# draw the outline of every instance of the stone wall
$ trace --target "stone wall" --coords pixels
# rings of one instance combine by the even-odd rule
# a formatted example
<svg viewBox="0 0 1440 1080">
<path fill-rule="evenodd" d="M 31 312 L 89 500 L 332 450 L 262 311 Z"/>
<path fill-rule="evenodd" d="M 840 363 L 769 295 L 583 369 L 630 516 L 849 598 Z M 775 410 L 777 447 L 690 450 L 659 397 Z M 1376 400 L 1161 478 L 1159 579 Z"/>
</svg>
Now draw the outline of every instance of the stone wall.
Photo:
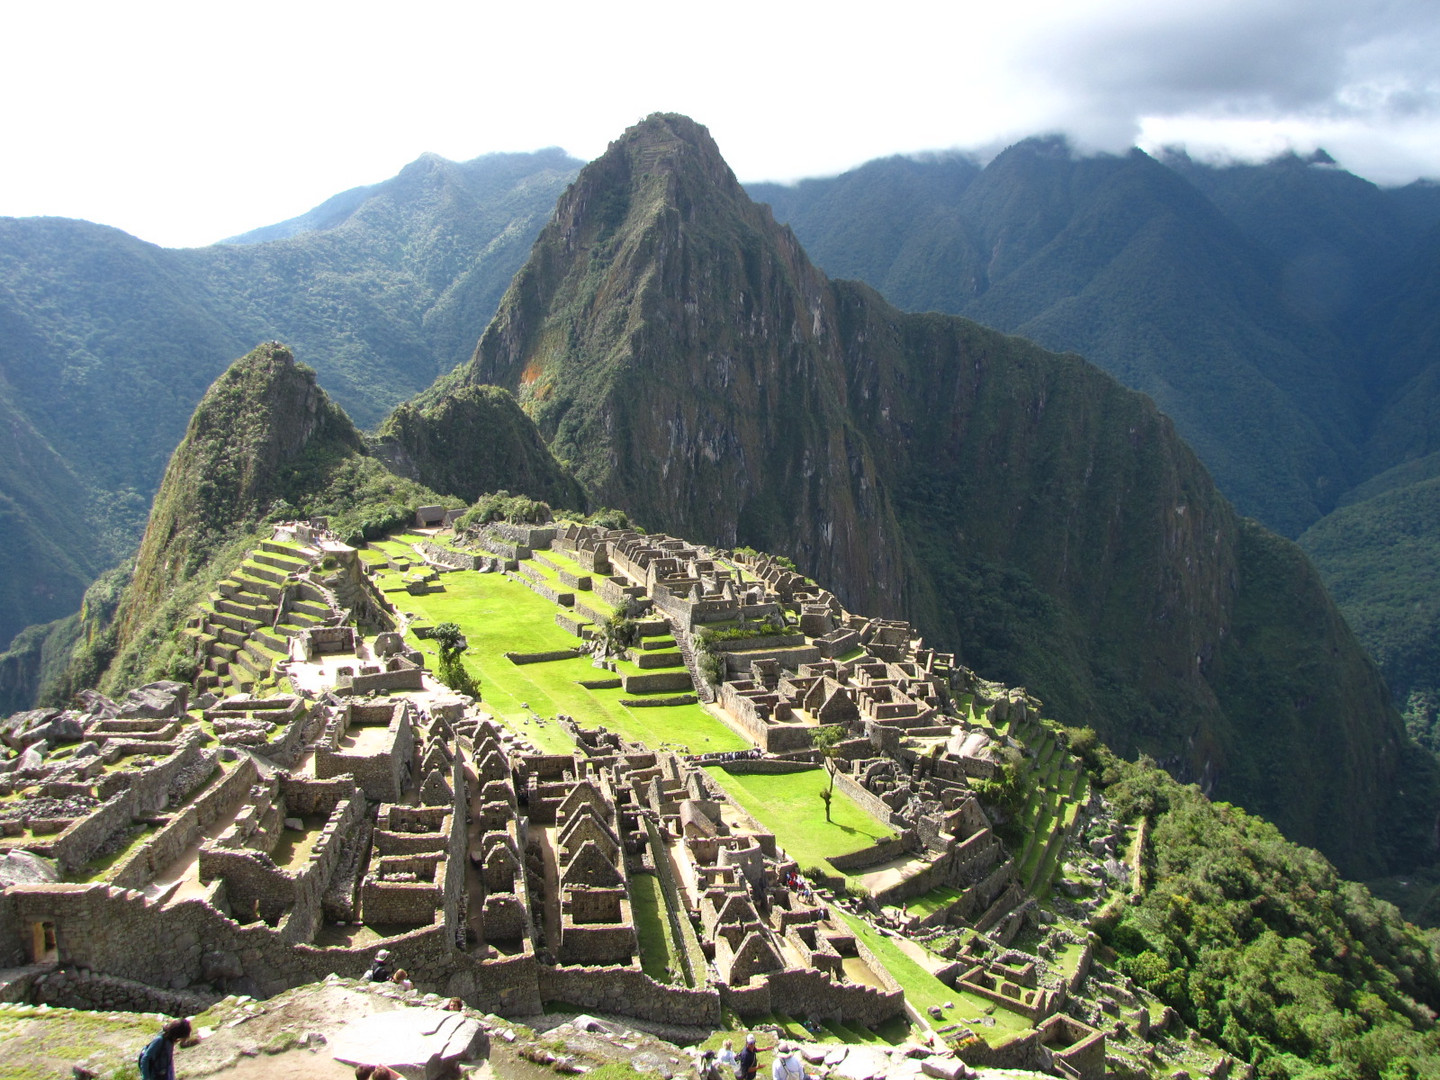
<svg viewBox="0 0 1440 1080">
<path fill-rule="evenodd" d="M 896 837 L 845 855 L 831 857 L 827 860 L 836 869 L 846 873 L 864 869 L 898 858 L 905 853 L 909 846 L 903 837 Z"/>
<path fill-rule="evenodd" d="M 16 898 L 12 893 L 0 887 L 0 968 L 13 968 L 21 966 L 30 960 L 28 939 L 20 921 Z"/>
<path fill-rule="evenodd" d="M 424 540 L 415 545 L 431 564 L 457 570 L 477 570 L 487 557 L 473 554 L 453 551 L 429 540 Z"/>
<path fill-rule="evenodd" d="M 158 1013 L 174 1016 L 194 1016 L 204 1011 L 221 998 L 220 994 L 164 990 L 131 980 L 117 978 L 73 968 L 52 971 L 39 976 L 33 981 L 28 997 L 30 1002 L 74 1009 Z"/>
<path fill-rule="evenodd" d="M 758 774 L 782 774 L 811 771 L 821 766 L 811 762 L 759 758 L 755 759 L 740 759 L 719 763 L 724 771 L 733 775 Z"/>
<path fill-rule="evenodd" d="M 564 649 L 545 652 L 527 653 L 506 652 L 503 655 L 514 664 L 519 665 L 557 661 L 578 658 L 583 654 L 577 649 Z"/>
<path fill-rule="evenodd" d="M 841 772 L 836 774 L 836 787 L 843 792 L 870 814 L 893 828 L 902 830 L 909 827 L 905 818 L 894 811 L 877 796 L 862 785 L 847 773 Z"/>
<path fill-rule="evenodd" d="M 560 1002 L 587 1010 L 616 1014 L 668 1024 L 715 1027 L 721 1023 L 720 995 L 714 988 L 690 989 L 659 983 L 634 967 L 540 966 L 539 971 L 539 989 L 542 1000 Z"/>
<path fill-rule="evenodd" d="M 622 686 L 626 694 L 639 694 L 655 692 L 686 691 L 693 689 L 691 677 L 686 669 L 646 674 L 622 676 Z"/>
<path fill-rule="evenodd" d="M 125 774 L 129 780 L 125 787 L 90 814 L 76 821 L 47 846 L 49 856 L 57 860 L 62 873 L 71 872 L 88 863 L 106 842 L 138 816 L 162 809 L 168 804 L 173 783 L 180 774 L 192 769 L 207 755 L 213 760 L 217 751 L 203 749 L 204 734 L 195 731 L 186 736 L 184 743 L 172 754 L 148 769 Z"/>
</svg>

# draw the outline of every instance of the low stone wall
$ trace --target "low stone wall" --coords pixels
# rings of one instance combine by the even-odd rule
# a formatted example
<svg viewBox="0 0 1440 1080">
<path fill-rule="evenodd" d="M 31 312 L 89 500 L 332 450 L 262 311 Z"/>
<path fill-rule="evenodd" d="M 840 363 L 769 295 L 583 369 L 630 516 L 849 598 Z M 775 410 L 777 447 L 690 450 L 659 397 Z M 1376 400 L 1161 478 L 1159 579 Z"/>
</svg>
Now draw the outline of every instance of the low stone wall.
<svg viewBox="0 0 1440 1080">
<path fill-rule="evenodd" d="M 758 759 L 743 759 L 719 763 L 724 770 L 733 775 L 758 774 L 782 774 L 812 771 L 820 767 L 816 763 L 763 758 Z"/>
<path fill-rule="evenodd" d="M 556 572 L 558 577 L 563 584 L 579 591 L 592 591 L 593 578 L 589 575 L 577 575 L 562 568 L 557 568 Z"/>
<path fill-rule="evenodd" d="M 417 667 L 364 675 L 354 675 L 346 682 L 337 683 L 335 690 L 338 695 L 361 696 L 374 692 L 419 691 L 424 689 L 424 669 Z"/>
<path fill-rule="evenodd" d="M 622 685 L 626 694 L 654 693 L 672 691 L 687 691 L 693 688 L 689 672 L 683 669 L 647 674 L 622 676 Z"/>
<path fill-rule="evenodd" d="M 506 652 L 503 655 L 514 664 L 519 665 L 574 659 L 578 658 L 584 654 L 579 649 L 565 649 L 545 652 L 529 653 Z"/>
<path fill-rule="evenodd" d="M 900 857 L 907 851 L 907 845 L 903 837 L 899 837 L 874 844 L 861 850 L 844 855 L 830 857 L 827 861 L 836 869 L 847 873 L 868 868 Z"/>
<path fill-rule="evenodd" d="M 49 857 L 57 859 L 62 873 L 71 872 L 88 863 L 116 832 L 127 827 L 134 818 L 165 807 L 170 797 L 172 784 L 177 776 L 195 767 L 208 753 L 213 760 L 216 750 L 205 751 L 202 747 L 204 736 L 197 731 L 187 735 L 185 742 L 169 757 L 142 771 L 111 775 L 128 777 L 125 787 L 90 814 L 76 821 L 47 845 Z"/>
<path fill-rule="evenodd" d="M 431 541 L 425 540 L 416 545 L 431 564 L 458 570 L 477 570 L 487 557 L 453 551 Z"/>
<path fill-rule="evenodd" d="M 539 966 L 539 989 L 542 1000 L 561 1002 L 584 1009 L 638 1018 L 666 1024 L 715 1027 L 721 1023 L 720 995 L 714 988 L 690 989 L 659 983 L 635 967 Z"/>
<path fill-rule="evenodd" d="M 72 1009 L 158 1013 L 179 1017 L 197 1015 L 212 1006 L 223 995 L 158 989 L 142 983 L 103 975 L 77 969 L 55 970 L 33 980 L 28 998 L 30 1002 Z"/>
<path fill-rule="evenodd" d="M 671 696 L 640 698 L 620 698 L 620 704 L 625 707 L 636 708 L 681 706 L 697 704 L 699 699 L 694 693 Z"/>
<path fill-rule="evenodd" d="M 573 607 L 575 603 L 574 593 L 557 591 L 546 583 L 534 581 L 520 573 L 506 570 L 505 576 L 524 585 L 551 602 L 563 607 Z"/>
<path fill-rule="evenodd" d="M 788 648 L 805 645 L 806 639 L 802 633 L 759 635 L 752 637 L 714 640 L 710 647 L 717 652 L 733 652 L 756 651 L 780 648 Z M 697 636 L 704 637 L 703 632 Z"/>
<path fill-rule="evenodd" d="M 836 774 L 836 787 L 843 792 L 870 814 L 891 827 L 902 830 L 909 827 L 905 818 L 895 812 L 876 795 L 867 789 L 847 773 L 841 772 Z"/>
<path fill-rule="evenodd" d="M 587 629 L 593 625 L 591 621 L 581 617 L 578 613 L 572 614 L 561 611 L 555 614 L 555 621 L 558 626 L 575 636 L 583 639 L 587 637 Z M 594 636 L 592 631 L 589 636 Z"/>
</svg>

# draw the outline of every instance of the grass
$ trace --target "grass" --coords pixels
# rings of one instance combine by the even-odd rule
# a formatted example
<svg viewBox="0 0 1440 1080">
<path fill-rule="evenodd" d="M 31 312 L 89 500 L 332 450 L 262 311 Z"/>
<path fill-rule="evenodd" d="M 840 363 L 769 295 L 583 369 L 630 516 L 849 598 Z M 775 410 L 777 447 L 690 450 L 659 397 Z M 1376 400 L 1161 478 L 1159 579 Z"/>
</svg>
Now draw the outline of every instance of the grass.
<svg viewBox="0 0 1440 1080">
<path fill-rule="evenodd" d="M 459 624 L 470 645 L 462 660 L 480 683 L 483 702 L 497 719 L 534 741 L 543 752 L 568 753 L 574 745 L 554 723 L 541 726 L 531 722 L 531 712 L 547 717 L 566 713 L 585 726 L 602 725 L 628 739 L 646 742 L 648 746 L 672 745 L 688 752 L 747 750 L 751 744 L 697 705 L 632 709 L 620 704 L 623 689 L 587 690 L 578 681 L 601 678 L 609 674 L 593 667 L 587 657 L 517 666 L 503 656 L 504 652 L 533 653 L 575 648 L 580 642 L 553 621 L 558 607 L 520 583 L 498 574 L 458 571 L 441 576 L 444 591 L 395 597 L 399 608 L 419 614 L 434 625 L 448 620 Z M 410 643 L 430 655 L 429 666 L 437 664 L 435 645 L 410 637 Z M 640 673 L 634 665 L 620 664 L 622 673 Z"/>
<path fill-rule="evenodd" d="M 0 1080 L 64 1080 L 72 1076 L 71 1067 L 77 1062 L 87 1059 L 97 1074 L 128 1067 L 133 1077 L 137 1053 L 157 1032 L 154 1017 L 119 1013 L 100 1013 L 57 1008 L 40 1011 L 12 1005 L 0 1005 Z"/>
<path fill-rule="evenodd" d="M 996 1021 L 993 1027 L 977 1023 L 969 1024 L 985 1041 L 993 1045 L 1005 1041 L 1032 1026 L 1025 1017 L 1007 1010 L 983 998 L 945 985 L 897 946 L 893 940 L 878 933 L 862 919 L 844 913 L 843 917 L 852 930 L 881 962 L 904 991 L 906 1000 L 924 1014 L 933 1006 L 941 1008 L 945 1017 L 936 1023 L 969 1022 L 988 1014 Z M 946 1002 L 953 1003 L 954 1009 L 944 1009 Z"/>
<path fill-rule="evenodd" d="M 717 765 L 705 770 L 747 811 L 775 835 L 788 854 L 803 867 L 821 865 L 830 874 L 827 859 L 857 851 L 878 841 L 893 838 L 894 832 L 869 814 L 838 789 L 833 794 L 831 822 L 826 822 L 820 792 L 828 785 L 828 777 L 823 769 L 787 774 L 760 774 L 730 775 Z"/>
<path fill-rule="evenodd" d="M 960 891 L 948 886 L 938 886 L 926 893 L 907 902 L 907 910 L 913 915 L 924 917 L 931 915 L 953 904 L 961 895 Z"/>
<path fill-rule="evenodd" d="M 682 980 L 678 946 L 672 939 L 661 886 L 657 876 L 647 873 L 635 873 L 630 878 L 632 907 L 638 936 L 642 971 L 658 982 L 679 984 Z"/>
</svg>

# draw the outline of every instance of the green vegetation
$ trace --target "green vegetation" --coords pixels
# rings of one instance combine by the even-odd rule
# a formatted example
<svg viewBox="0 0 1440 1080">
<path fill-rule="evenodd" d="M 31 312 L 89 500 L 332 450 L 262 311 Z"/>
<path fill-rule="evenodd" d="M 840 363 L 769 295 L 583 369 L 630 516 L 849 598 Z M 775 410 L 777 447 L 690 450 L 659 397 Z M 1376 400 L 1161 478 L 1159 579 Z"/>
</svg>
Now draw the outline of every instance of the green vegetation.
<svg viewBox="0 0 1440 1080">
<path fill-rule="evenodd" d="M 863 941 L 905 992 L 907 1000 L 918 1010 L 925 1013 L 933 1006 L 941 1007 L 945 1023 L 976 1021 L 989 1014 L 996 1021 L 993 1027 L 976 1024 L 973 1030 L 992 1045 L 1004 1041 L 1031 1026 L 1025 1017 L 996 1006 L 990 1001 L 946 985 L 923 967 L 891 938 L 881 934 L 863 920 L 851 915 L 843 915 L 844 920 L 859 939 Z M 954 1008 L 944 1009 L 946 1003 L 952 1003 Z"/>
<path fill-rule="evenodd" d="M 1272 825 L 1228 804 L 1208 802 L 1196 787 L 1179 785 L 1151 762 L 1124 763 L 1102 750 L 1100 779 L 1122 820 L 1152 822 L 1146 858 L 1147 891 L 1137 905 L 1120 905 L 1101 931 L 1118 954 L 1121 969 L 1180 1013 L 1186 1023 L 1251 1064 L 1266 1078 L 1378 1078 L 1430 1076 L 1440 1073 L 1440 1037 L 1431 1012 L 1440 1004 L 1435 939 L 1402 921 L 1392 906 L 1375 900 L 1362 886 L 1344 881 L 1320 854 L 1287 842 Z"/>
<path fill-rule="evenodd" d="M 588 689 L 579 684 L 610 674 L 592 667 L 588 657 L 518 665 L 505 658 L 504 652 L 537 653 L 575 648 L 580 642 L 553 622 L 557 607 L 521 584 L 499 575 L 463 571 L 443 575 L 444 591 L 396 597 L 402 609 L 418 613 L 432 623 L 455 622 L 470 643 L 461 663 L 484 687 L 486 706 L 501 720 L 536 742 L 541 748 L 566 753 L 570 741 L 554 724 L 538 725 L 531 716 L 550 718 L 565 713 L 653 746 L 670 745 L 694 752 L 745 749 L 749 744 L 698 705 L 633 708 L 621 705 L 622 689 Z M 412 636 L 413 645 L 438 656 L 436 646 Z M 640 669 L 621 663 L 626 673 L 638 674 Z"/>
<path fill-rule="evenodd" d="M 802 867 L 821 867 L 826 874 L 838 873 L 826 862 L 830 857 L 848 854 L 894 836 L 893 832 L 862 809 L 842 791 L 833 795 L 833 821 L 823 821 L 815 810 L 830 780 L 825 769 L 787 774 L 728 774 L 718 765 L 705 769 L 748 812 L 764 827 L 774 832 L 787 852 Z"/>
<path fill-rule="evenodd" d="M 1382 492 L 1338 510 L 1312 526 L 1298 541 L 1315 563 L 1351 628 L 1381 668 L 1397 705 L 1403 709 L 1409 734 L 1433 753 L 1440 753 L 1440 727 L 1437 723 L 1437 709 L 1440 705 L 1440 477 L 1432 477 Z"/>
<path fill-rule="evenodd" d="M 681 946 L 673 940 L 660 883 L 654 874 L 638 873 L 630 877 L 632 905 L 639 941 L 642 970 L 658 982 L 680 984 L 684 983 L 679 957 Z"/>
</svg>

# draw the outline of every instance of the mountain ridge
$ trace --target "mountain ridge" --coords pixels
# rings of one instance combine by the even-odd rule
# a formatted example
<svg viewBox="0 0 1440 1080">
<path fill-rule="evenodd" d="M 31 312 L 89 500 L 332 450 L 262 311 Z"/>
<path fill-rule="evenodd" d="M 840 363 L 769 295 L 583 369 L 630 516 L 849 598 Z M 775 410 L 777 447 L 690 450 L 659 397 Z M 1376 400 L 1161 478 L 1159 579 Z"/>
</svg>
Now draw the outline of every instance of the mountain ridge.
<svg viewBox="0 0 1440 1080">
<path fill-rule="evenodd" d="M 1309 564 L 1291 544 L 1240 521 L 1154 405 L 1076 357 L 1060 357 L 962 319 L 897 312 L 868 287 L 829 282 L 808 260 L 793 233 L 745 196 L 705 129 L 685 117 L 657 114 L 620 137 L 568 189 L 466 367 L 432 392 L 493 382 L 512 390 L 554 450 L 597 499 L 655 527 L 725 545 L 744 543 L 792 554 L 802 569 L 833 582 L 848 605 L 912 617 L 943 647 L 991 650 L 995 676 L 1025 683 L 1068 716 L 1091 723 L 1124 754 L 1146 749 L 1215 792 L 1276 818 L 1290 836 L 1319 845 L 1354 872 L 1417 856 L 1433 823 L 1434 764 L 1409 743 L 1374 671 L 1341 623 Z M 1283 764 L 1282 783 L 1227 767 L 1252 739 L 1264 743 L 1268 765 Z M 1281 659 L 1287 647 L 1333 658 L 1328 668 L 1306 667 L 1307 691 L 1297 690 Z M 1309 621 L 1288 627 L 1266 614 L 1277 597 Z M 1397 806 L 1392 782 L 1404 774 L 1422 805 Z M 1244 647 L 1269 637 L 1285 644 L 1246 658 Z M 1302 774 L 1313 787 L 1302 810 L 1292 796 Z M 1322 835 L 1343 812 L 1347 828 Z"/>
</svg>

